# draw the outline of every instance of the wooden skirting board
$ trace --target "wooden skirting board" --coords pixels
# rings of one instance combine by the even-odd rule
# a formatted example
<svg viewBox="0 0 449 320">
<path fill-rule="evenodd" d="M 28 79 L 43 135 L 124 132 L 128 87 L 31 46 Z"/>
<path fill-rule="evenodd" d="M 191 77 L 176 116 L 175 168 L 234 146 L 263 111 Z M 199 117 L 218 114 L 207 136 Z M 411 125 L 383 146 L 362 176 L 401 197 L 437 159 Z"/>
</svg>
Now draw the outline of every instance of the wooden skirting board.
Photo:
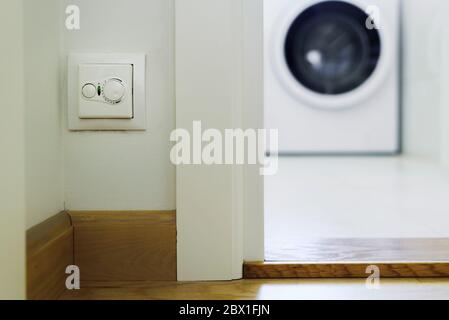
<svg viewBox="0 0 449 320">
<path fill-rule="evenodd" d="M 170 281 L 176 280 L 177 276 L 176 267 L 176 211 L 144 211 L 116 212 L 112 211 L 92 212 L 80 212 L 70 211 L 74 230 L 74 248 L 75 264 L 80 268 L 82 285 L 88 286 L 90 282 L 110 282 L 159 280 Z"/>
<path fill-rule="evenodd" d="M 294 278 L 367 278 L 371 273 L 367 273 L 367 268 L 374 265 L 378 267 L 380 271 L 380 277 L 389 278 L 420 278 L 443 277 L 449 277 L 449 262 L 409 263 L 339 263 L 289 263 L 259 262 L 248 262 L 244 264 L 244 278 L 249 279 L 271 279 Z"/>
<path fill-rule="evenodd" d="M 73 250 L 73 229 L 69 215 L 65 211 L 26 231 L 27 233 L 27 298 L 31 300 L 53 300 L 58 298 L 65 291 L 65 281 L 67 276 L 65 272 L 67 266 L 72 265 L 74 261 Z"/>
<path fill-rule="evenodd" d="M 92 282 L 97 286 L 109 286 L 122 282 L 169 281 L 176 280 L 176 211 L 104 211 L 100 212 L 92 211 L 84 212 L 63 212 L 28 230 L 27 235 L 27 298 L 32 300 L 57 299 L 65 292 L 66 266 L 75 265 L 80 268 L 81 280 L 81 286 L 89 286 Z"/>
</svg>

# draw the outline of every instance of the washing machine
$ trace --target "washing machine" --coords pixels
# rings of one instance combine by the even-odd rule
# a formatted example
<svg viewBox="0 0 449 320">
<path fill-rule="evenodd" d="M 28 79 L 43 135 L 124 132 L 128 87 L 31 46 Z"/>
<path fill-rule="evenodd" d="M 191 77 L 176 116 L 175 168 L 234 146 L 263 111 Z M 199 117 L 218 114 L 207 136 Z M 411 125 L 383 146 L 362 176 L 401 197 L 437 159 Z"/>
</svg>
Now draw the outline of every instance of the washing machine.
<svg viewBox="0 0 449 320">
<path fill-rule="evenodd" d="M 264 0 L 264 93 L 265 125 L 266 129 L 277 129 L 279 134 L 278 150 L 267 150 L 271 153 L 290 154 L 362 154 L 370 155 L 399 153 L 401 120 L 400 101 L 400 0 L 346 0 L 330 1 L 308 0 Z"/>
</svg>

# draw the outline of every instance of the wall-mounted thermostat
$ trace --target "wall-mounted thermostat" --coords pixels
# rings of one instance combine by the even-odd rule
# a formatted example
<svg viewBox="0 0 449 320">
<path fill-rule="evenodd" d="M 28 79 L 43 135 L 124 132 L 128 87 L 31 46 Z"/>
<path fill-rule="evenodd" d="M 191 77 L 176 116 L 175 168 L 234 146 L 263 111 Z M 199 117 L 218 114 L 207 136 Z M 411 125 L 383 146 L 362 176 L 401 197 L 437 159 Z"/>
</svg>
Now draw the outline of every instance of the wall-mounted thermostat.
<svg viewBox="0 0 449 320">
<path fill-rule="evenodd" d="M 69 56 L 68 83 L 68 116 L 70 130 L 145 130 L 146 118 L 145 67 L 145 54 L 73 54 Z"/>
<path fill-rule="evenodd" d="M 79 84 L 78 88 L 79 94 L 79 118 L 84 119 L 133 119 L 133 65 L 105 64 L 81 64 L 79 67 Z"/>
</svg>

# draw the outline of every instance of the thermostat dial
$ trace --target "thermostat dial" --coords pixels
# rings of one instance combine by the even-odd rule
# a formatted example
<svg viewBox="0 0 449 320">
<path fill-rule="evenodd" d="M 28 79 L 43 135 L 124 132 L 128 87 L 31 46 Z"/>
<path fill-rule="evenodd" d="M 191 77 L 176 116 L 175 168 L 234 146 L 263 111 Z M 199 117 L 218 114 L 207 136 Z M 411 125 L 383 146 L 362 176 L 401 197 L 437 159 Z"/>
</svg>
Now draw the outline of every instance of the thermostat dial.
<svg viewBox="0 0 449 320">
<path fill-rule="evenodd" d="M 113 78 L 113 79 L 106 80 L 103 86 L 102 90 L 102 94 L 105 101 L 111 104 L 115 104 L 120 103 L 123 98 L 125 94 L 126 89 L 124 83 L 123 85 L 123 81 L 117 78 Z"/>
<path fill-rule="evenodd" d="M 82 95 L 86 98 L 90 99 L 94 97 L 97 93 L 96 87 L 95 85 L 91 83 L 86 83 L 82 88 Z"/>
</svg>

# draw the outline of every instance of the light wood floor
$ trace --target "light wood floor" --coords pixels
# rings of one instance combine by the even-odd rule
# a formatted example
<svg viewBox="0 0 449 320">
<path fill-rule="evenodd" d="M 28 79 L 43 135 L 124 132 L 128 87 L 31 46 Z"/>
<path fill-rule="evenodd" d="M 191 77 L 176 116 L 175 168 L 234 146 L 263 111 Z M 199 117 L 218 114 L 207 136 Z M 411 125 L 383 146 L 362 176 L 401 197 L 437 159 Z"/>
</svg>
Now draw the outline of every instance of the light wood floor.
<svg viewBox="0 0 449 320">
<path fill-rule="evenodd" d="M 283 243 L 273 244 L 267 246 L 266 261 L 297 262 L 312 263 L 327 262 L 449 262 L 449 238 L 433 239 L 367 239 L 307 239 L 302 238 Z"/>
<path fill-rule="evenodd" d="M 402 279 L 381 280 L 381 289 L 367 289 L 365 281 L 360 279 L 350 280 L 345 279 L 339 280 L 301 280 L 244 280 L 228 282 L 181 283 L 173 282 L 151 282 L 139 285 L 126 284 L 127 288 L 123 287 L 84 288 L 78 291 L 66 292 L 61 299 L 66 300 L 146 300 L 226 300 L 277 300 L 281 299 L 290 300 L 314 300 L 318 299 L 331 300 L 344 300 L 348 299 L 361 300 L 399 300 L 403 299 L 418 300 L 449 300 L 449 279 Z"/>
</svg>

